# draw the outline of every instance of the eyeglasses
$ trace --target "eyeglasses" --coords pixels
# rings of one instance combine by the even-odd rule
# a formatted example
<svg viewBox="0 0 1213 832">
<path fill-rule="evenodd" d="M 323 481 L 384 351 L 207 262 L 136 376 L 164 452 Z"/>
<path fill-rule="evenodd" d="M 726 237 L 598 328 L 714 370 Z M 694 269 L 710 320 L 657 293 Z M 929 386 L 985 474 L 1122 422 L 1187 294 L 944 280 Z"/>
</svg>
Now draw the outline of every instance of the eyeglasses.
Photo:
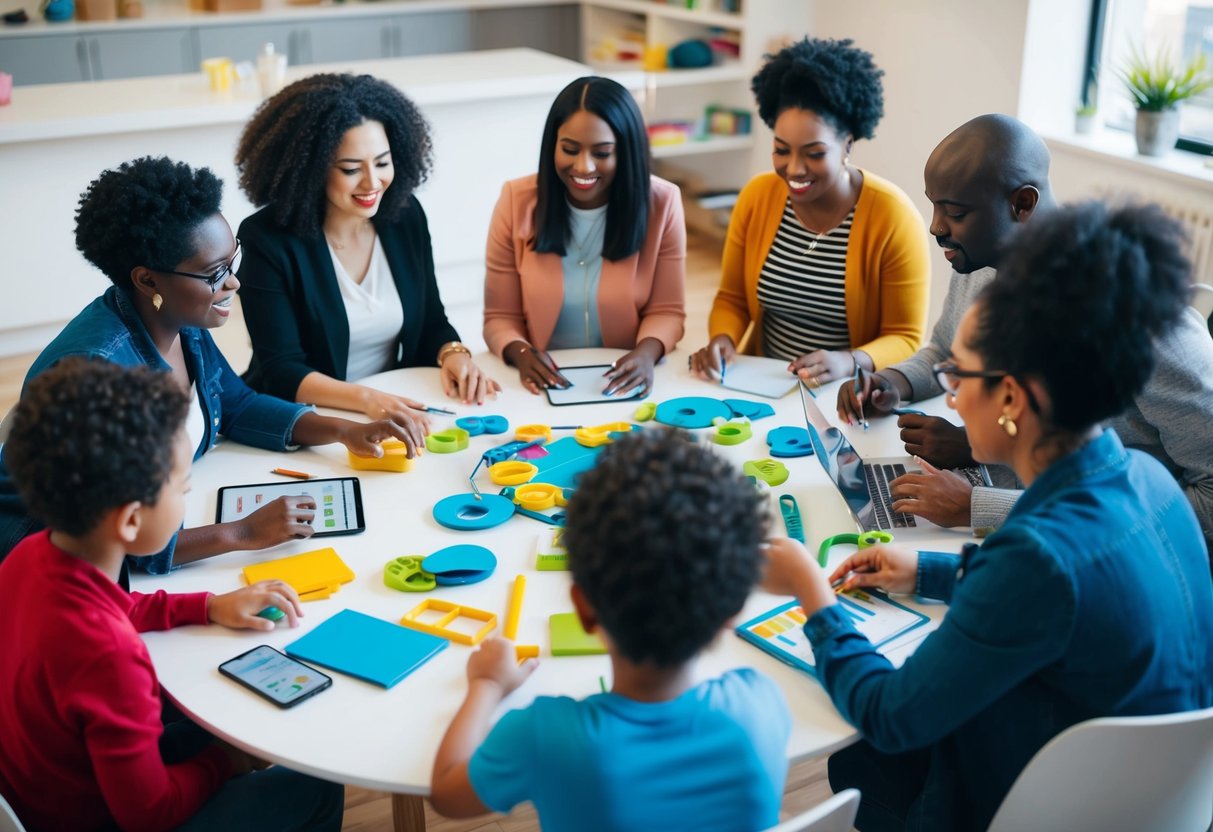
<svg viewBox="0 0 1213 832">
<path fill-rule="evenodd" d="M 938 382 L 946 393 L 953 396 L 957 394 L 961 379 L 970 378 L 1001 379 L 1007 377 L 1010 373 L 999 371 L 992 371 L 962 370 L 953 362 L 945 362 L 933 365 L 932 370 Z"/>
<path fill-rule="evenodd" d="M 210 287 L 212 294 L 216 293 L 218 287 L 224 283 L 229 275 L 238 272 L 242 259 L 242 247 L 239 239 L 237 237 L 235 251 L 227 263 L 219 267 L 214 273 L 209 275 L 177 271 L 168 269 L 153 268 L 153 271 L 187 277 L 194 279 L 205 281 Z"/>
</svg>

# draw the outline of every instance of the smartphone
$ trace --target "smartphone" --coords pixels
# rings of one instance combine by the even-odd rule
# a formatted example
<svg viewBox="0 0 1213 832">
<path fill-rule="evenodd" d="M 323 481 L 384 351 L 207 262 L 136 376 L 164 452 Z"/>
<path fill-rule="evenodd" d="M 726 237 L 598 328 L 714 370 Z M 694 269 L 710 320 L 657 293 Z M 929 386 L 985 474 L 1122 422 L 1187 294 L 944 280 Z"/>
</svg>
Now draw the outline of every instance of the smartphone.
<svg viewBox="0 0 1213 832">
<path fill-rule="evenodd" d="M 269 645 L 261 645 L 221 664 L 218 669 L 224 675 L 234 680 L 282 708 L 288 708 L 330 687 L 332 683 L 331 677 L 282 653 Z"/>
</svg>

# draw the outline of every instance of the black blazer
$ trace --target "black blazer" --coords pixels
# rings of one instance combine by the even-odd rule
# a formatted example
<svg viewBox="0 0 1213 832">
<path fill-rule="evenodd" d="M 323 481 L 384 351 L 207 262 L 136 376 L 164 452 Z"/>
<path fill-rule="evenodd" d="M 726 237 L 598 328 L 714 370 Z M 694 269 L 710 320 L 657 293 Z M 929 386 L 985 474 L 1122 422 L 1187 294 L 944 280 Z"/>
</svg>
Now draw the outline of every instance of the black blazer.
<svg viewBox="0 0 1213 832">
<path fill-rule="evenodd" d="M 332 261 L 323 233 L 312 239 L 301 238 L 275 224 L 267 207 L 243 220 L 237 233 L 243 247 L 239 294 L 254 353 L 245 379 L 252 388 L 293 402 L 302 379 L 313 371 L 346 381 L 350 330 Z M 418 201 L 411 195 L 395 222 L 372 219 L 401 300 L 404 321 L 398 339 L 395 367 L 434 366 L 441 345 L 460 338 L 448 320 L 438 291 L 426 216 Z"/>
</svg>

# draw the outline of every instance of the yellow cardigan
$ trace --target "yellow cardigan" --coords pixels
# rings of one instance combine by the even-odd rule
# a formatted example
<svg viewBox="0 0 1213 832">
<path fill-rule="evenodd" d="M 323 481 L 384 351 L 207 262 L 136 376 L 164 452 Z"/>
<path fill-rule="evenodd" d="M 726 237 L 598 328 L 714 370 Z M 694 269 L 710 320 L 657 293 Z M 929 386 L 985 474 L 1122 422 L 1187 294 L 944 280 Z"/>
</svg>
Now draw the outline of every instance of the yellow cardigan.
<svg viewBox="0 0 1213 832">
<path fill-rule="evenodd" d="M 844 289 L 847 321 L 853 348 L 869 354 L 878 370 L 910 356 L 919 348 L 926 325 L 930 272 L 928 237 L 922 218 L 905 193 L 891 183 L 865 170 L 862 189 L 857 203 L 846 256 Z M 756 176 L 744 187 L 733 210 L 723 256 L 721 282 L 709 317 L 709 337 L 727 333 L 742 352 L 761 355 L 762 310 L 757 297 L 759 275 L 777 232 L 788 195 L 785 181 L 770 171 Z"/>
</svg>

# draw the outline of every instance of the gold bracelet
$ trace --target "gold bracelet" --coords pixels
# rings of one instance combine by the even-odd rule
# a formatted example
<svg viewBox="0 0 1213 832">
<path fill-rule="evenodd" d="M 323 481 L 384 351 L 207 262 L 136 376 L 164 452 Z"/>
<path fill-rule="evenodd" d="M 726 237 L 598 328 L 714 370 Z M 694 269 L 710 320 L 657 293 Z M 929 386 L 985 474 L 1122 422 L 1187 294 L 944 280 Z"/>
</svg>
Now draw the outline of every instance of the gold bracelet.
<svg viewBox="0 0 1213 832">
<path fill-rule="evenodd" d="M 453 341 L 445 344 L 440 348 L 437 358 L 437 364 L 440 369 L 443 365 L 444 361 L 447 356 L 452 353 L 460 353 L 471 356 L 471 350 L 465 345 L 457 341 Z"/>
</svg>

